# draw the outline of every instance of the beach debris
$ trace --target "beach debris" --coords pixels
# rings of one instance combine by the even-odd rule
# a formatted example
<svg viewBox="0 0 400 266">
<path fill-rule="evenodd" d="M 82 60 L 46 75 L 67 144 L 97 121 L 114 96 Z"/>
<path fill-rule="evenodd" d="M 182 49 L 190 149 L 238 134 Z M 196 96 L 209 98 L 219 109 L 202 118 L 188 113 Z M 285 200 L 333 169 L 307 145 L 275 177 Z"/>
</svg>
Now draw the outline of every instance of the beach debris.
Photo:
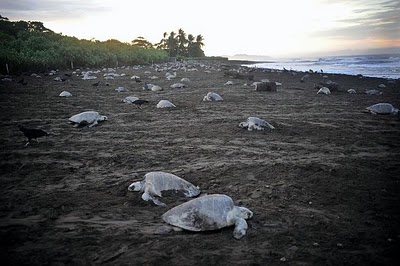
<svg viewBox="0 0 400 266">
<path fill-rule="evenodd" d="M 385 84 L 381 84 L 377 87 L 380 88 L 386 88 L 386 85 Z"/>
<path fill-rule="evenodd" d="M 267 81 L 269 82 L 257 82 L 253 83 L 255 87 L 255 91 L 264 91 L 275 92 L 277 91 L 277 87 L 275 82 L 271 82 Z"/>
<path fill-rule="evenodd" d="M 231 81 L 227 81 L 224 85 L 233 85 L 235 84 Z"/>
<path fill-rule="evenodd" d="M 366 90 L 365 93 L 369 95 L 380 95 L 384 92 L 382 92 L 378 90 L 373 89 L 369 90 Z"/>
<path fill-rule="evenodd" d="M 115 91 L 120 92 L 128 92 L 129 90 L 124 87 L 117 87 L 119 88 L 115 89 Z"/>
<path fill-rule="evenodd" d="M 181 81 L 182 82 L 190 83 L 190 79 L 188 78 L 182 78 Z"/>
<path fill-rule="evenodd" d="M 355 89 L 350 89 L 346 91 L 351 94 L 356 94 L 357 93 Z"/>
<path fill-rule="evenodd" d="M 366 110 L 373 114 L 390 114 L 397 115 L 399 111 L 396 107 L 395 109 L 392 104 L 386 103 L 377 103 L 366 108 Z"/>
<path fill-rule="evenodd" d="M 128 191 L 137 191 L 144 192 L 142 195 L 142 199 L 146 201 L 151 201 L 155 204 L 159 206 L 167 206 L 158 199 L 162 197 L 162 191 L 174 191 L 182 193 L 187 197 L 194 197 L 200 195 L 200 190 L 198 186 L 195 186 L 191 183 L 173 174 L 159 171 L 156 172 L 150 172 L 145 175 L 143 180 L 134 182 L 128 187 Z"/>
<path fill-rule="evenodd" d="M 185 84 L 181 83 L 175 83 L 171 85 L 170 88 L 174 88 L 172 89 L 179 88 L 184 88 L 187 86 Z"/>
<path fill-rule="evenodd" d="M 331 93 L 330 89 L 326 87 L 323 87 L 319 89 L 317 93 L 318 94 L 327 94 L 325 95 L 331 94 Z"/>
<path fill-rule="evenodd" d="M 70 97 L 73 95 L 69 92 L 67 91 L 63 91 L 58 95 L 61 97 Z"/>
<path fill-rule="evenodd" d="M 132 79 L 136 81 L 136 80 L 140 80 L 140 77 L 135 75 L 133 76 L 131 76 L 130 79 Z"/>
<path fill-rule="evenodd" d="M 167 108 L 176 107 L 176 105 L 175 105 L 171 102 L 167 100 L 160 100 L 157 105 L 156 107 L 159 108 Z"/>
<path fill-rule="evenodd" d="M 18 125 L 19 130 L 22 132 L 23 132 L 24 136 L 28 138 L 28 142 L 24 145 L 26 146 L 30 143 L 32 139 L 36 140 L 37 143 L 39 143 L 38 138 L 45 136 L 50 136 L 48 135 L 50 134 L 45 131 L 40 129 L 28 128 L 25 127 L 21 125 Z"/>
<path fill-rule="evenodd" d="M 217 230 L 226 227 L 235 226 L 233 234 L 235 239 L 240 239 L 245 236 L 248 228 L 246 220 L 253 217 L 253 212 L 244 207 L 240 207 L 235 205 L 231 197 L 221 194 L 209 194 L 186 202 L 171 209 L 162 215 L 162 219 L 167 223 L 186 230 L 198 232 L 203 231 Z"/>
<path fill-rule="evenodd" d="M 139 100 L 139 98 L 134 96 L 129 96 L 125 97 L 122 101 L 125 103 L 131 104 L 132 103 L 137 100 Z"/>
<path fill-rule="evenodd" d="M 87 126 L 92 127 L 98 124 L 98 122 L 107 120 L 108 118 L 105 116 L 99 114 L 98 112 L 94 111 L 87 111 L 71 116 L 68 120 L 72 123 L 76 123 L 78 127 L 79 126 L 84 126 L 89 125 Z"/>
<path fill-rule="evenodd" d="M 208 92 L 206 96 L 204 96 L 203 101 L 223 101 L 223 99 L 219 94 L 212 92 Z"/>
<path fill-rule="evenodd" d="M 260 118 L 256 117 L 248 117 L 246 122 L 241 122 L 239 125 L 239 127 L 243 128 L 247 128 L 250 132 L 251 131 L 254 129 L 259 130 L 270 129 L 274 129 L 276 128 L 266 121 Z"/>
</svg>

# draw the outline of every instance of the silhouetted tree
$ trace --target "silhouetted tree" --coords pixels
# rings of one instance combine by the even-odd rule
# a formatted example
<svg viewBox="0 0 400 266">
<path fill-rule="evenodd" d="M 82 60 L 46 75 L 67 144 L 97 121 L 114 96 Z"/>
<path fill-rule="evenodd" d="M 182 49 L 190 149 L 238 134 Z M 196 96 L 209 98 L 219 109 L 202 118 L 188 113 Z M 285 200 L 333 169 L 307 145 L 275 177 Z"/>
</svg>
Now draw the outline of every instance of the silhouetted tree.
<svg viewBox="0 0 400 266">
<path fill-rule="evenodd" d="M 153 44 L 148 41 L 143 37 L 140 36 L 136 38 L 137 39 L 132 40 L 131 44 L 136 46 L 148 49 L 149 48 L 153 48 Z"/>
</svg>

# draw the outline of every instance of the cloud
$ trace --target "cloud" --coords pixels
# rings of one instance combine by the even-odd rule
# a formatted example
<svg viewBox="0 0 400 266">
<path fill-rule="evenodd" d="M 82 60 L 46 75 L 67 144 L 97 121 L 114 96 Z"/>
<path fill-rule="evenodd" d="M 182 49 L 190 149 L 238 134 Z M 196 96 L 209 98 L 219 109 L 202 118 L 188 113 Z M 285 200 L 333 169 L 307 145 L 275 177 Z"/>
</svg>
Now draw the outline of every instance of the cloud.
<svg viewBox="0 0 400 266">
<path fill-rule="evenodd" d="M 87 0 L 83 1 L 77 0 L 60 0 L 56 1 L 52 0 L 17 0 L 19 1 L 11 0 L 1 0 L 0 5 L 1 15 L 7 17 L 11 20 L 44 20 L 53 19 L 51 20 L 80 18 L 92 13 L 100 13 L 108 11 L 109 7 L 106 1 Z"/>
<path fill-rule="evenodd" d="M 352 40 L 359 39 L 383 39 L 396 40 L 400 39 L 400 1 L 396 0 L 370 1 L 365 1 L 358 0 L 354 1 L 348 1 L 349 5 L 353 7 L 351 17 L 338 19 L 336 20 L 337 26 L 330 29 L 318 31 L 311 34 L 315 37 L 324 37 L 336 39 L 340 38 Z"/>
</svg>

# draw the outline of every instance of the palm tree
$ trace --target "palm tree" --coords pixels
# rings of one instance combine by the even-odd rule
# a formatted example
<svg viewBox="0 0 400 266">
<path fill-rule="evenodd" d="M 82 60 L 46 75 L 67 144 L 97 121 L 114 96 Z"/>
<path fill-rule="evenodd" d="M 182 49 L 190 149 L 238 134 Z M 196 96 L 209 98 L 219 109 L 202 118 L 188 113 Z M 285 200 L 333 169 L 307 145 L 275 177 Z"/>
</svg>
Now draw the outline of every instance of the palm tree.
<svg viewBox="0 0 400 266">
<path fill-rule="evenodd" d="M 183 29 L 179 29 L 177 38 L 178 44 L 178 55 L 186 56 L 187 54 L 186 43 L 187 45 L 188 41 L 186 38 L 186 34 Z"/>
<path fill-rule="evenodd" d="M 196 36 L 196 42 L 201 49 L 204 45 L 203 40 L 204 42 L 204 39 L 202 35 L 200 34 Z"/>
<path fill-rule="evenodd" d="M 167 40 L 167 47 L 169 51 L 169 56 L 172 57 L 176 56 L 177 54 L 177 50 L 178 46 L 177 43 L 176 34 L 173 30 L 169 35 L 169 36 Z"/>
</svg>

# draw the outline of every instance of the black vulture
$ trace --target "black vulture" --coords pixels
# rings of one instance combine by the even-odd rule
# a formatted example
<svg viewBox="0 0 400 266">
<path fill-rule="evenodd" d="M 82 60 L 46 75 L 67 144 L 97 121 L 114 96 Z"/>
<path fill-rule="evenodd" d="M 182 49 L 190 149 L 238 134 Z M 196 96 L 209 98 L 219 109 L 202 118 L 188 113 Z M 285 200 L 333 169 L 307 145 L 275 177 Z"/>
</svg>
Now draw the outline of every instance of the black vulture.
<svg viewBox="0 0 400 266">
<path fill-rule="evenodd" d="M 147 100 L 139 99 L 132 102 L 132 103 L 138 106 L 139 106 L 140 109 L 141 107 L 141 105 L 149 102 Z"/>
<path fill-rule="evenodd" d="M 34 139 L 38 142 L 40 142 L 36 139 L 38 138 L 49 135 L 50 134 L 40 129 L 25 128 L 25 127 L 21 125 L 17 126 L 19 127 L 20 131 L 22 131 L 24 135 L 24 136 L 28 138 L 28 141 L 25 146 L 27 146 L 30 142 L 33 138 Z"/>
</svg>

